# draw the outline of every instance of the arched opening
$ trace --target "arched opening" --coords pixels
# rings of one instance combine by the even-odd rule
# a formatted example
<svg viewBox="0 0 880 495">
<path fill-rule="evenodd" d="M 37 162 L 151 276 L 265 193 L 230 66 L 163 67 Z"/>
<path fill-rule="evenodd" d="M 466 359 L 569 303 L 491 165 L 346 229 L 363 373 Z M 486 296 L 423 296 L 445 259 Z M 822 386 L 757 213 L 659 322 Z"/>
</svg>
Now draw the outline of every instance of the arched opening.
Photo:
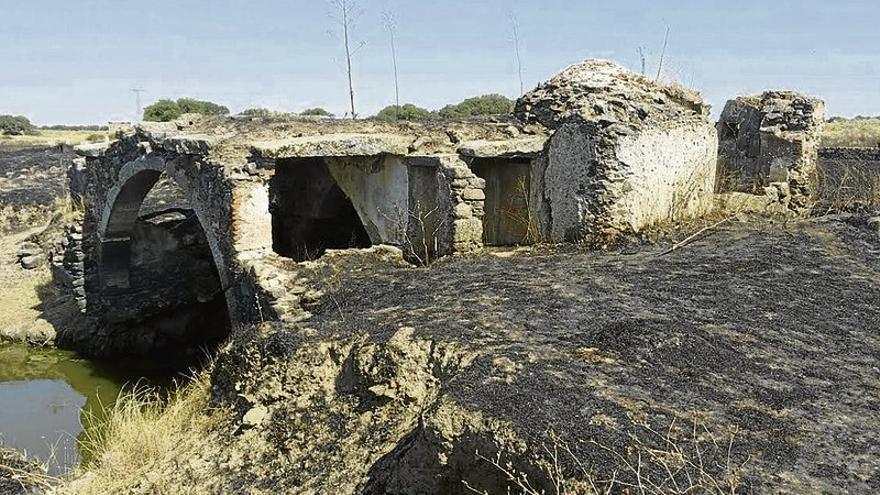
<svg viewBox="0 0 880 495">
<path fill-rule="evenodd" d="M 280 159 L 270 186 L 270 210 L 272 218 L 273 250 L 279 255 L 301 261 L 318 258 L 328 249 L 362 248 L 371 246 L 370 238 L 351 200 L 345 193 L 331 174 L 324 160 L 320 158 Z"/>
<path fill-rule="evenodd" d="M 171 177 L 155 170 L 144 170 L 133 175 L 121 188 L 111 209 L 102 240 L 99 264 L 102 301 L 100 316 L 107 329 L 113 354 L 182 356 L 203 355 L 205 349 L 212 349 L 228 336 L 231 326 L 224 290 L 208 237 L 186 194 Z"/>
</svg>

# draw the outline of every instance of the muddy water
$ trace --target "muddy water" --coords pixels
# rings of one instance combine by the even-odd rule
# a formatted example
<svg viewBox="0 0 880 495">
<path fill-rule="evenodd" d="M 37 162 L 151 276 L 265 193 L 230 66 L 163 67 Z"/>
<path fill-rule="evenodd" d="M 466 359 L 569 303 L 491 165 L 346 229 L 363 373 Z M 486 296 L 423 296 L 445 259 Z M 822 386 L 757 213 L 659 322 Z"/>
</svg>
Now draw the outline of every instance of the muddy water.
<svg viewBox="0 0 880 495">
<path fill-rule="evenodd" d="M 51 475 L 61 475 L 75 468 L 83 458 L 77 440 L 84 436 L 84 425 L 91 428 L 101 419 L 106 408 L 113 404 L 121 389 L 128 384 L 140 382 L 162 386 L 171 382 L 174 367 L 128 362 L 106 363 L 82 359 L 73 353 L 50 349 L 37 349 L 22 345 L 0 343 L 0 440 L 5 446 L 22 451 L 48 463 Z"/>
</svg>

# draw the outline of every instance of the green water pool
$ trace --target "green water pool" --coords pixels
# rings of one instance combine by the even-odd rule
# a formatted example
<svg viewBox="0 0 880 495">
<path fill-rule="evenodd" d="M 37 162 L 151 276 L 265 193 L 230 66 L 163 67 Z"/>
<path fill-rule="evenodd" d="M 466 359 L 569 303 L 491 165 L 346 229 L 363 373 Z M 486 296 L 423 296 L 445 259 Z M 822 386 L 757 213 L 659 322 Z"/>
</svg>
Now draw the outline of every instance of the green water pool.
<svg viewBox="0 0 880 495">
<path fill-rule="evenodd" d="M 171 382 L 180 366 L 129 360 L 106 362 L 84 359 L 71 352 L 52 349 L 35 348 L 20 344 L 0 343 L 0 441 L 4 446 L 26 452 L 31 456 L 48 463 L 50 474 L 62 475 L 71 471 L 82 461 L 82 452 L 77 439 L 82 438 L 84 427 L 92 427 L 100 421 L 106 408 L 112 405 L 123 387 L 139 383 L 150 385 L 163 386 Z"/>
</svg>

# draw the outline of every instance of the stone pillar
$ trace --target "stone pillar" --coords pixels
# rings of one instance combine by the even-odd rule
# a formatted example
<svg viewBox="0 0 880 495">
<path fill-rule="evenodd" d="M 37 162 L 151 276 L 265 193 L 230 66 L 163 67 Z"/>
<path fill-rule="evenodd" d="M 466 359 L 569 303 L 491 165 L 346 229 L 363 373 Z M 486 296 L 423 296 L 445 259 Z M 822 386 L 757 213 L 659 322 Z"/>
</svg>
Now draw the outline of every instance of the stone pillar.
<svg viewBox="0 0 880 495">
<path fill-rule="evenodd" d="M 267 184 L 259 180 L 240 180 L 233 181 L 232 194 L 232 224 L 231 229 L 234 248 L 240 254 L 255 251 L 271 252 L 273 243 L 271 217 L 269 213 L 269 189 Z"/>
<path fill-rule="evenodd" d="M 452 220 L 452 224 L 446 244 L 450 253 L 466 253 L 478 250 L 483 247 L 483 222 L 485 194 L 485 180 L 478 177 L 471 171 L 467 164 L 456 155 L 447 155 L 439 157 L 439 175 L 441 183 L 441 192 L 447 192 L 447 197 L 438 199 L 448 204 Z"/>
</svg>

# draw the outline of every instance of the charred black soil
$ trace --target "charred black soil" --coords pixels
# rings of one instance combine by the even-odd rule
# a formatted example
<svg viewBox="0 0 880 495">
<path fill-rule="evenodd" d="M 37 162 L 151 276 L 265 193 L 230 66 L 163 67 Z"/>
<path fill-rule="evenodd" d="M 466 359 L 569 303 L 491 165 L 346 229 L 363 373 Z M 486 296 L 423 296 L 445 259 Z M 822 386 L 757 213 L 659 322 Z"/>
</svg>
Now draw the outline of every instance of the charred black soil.
<svg viewBox="0 0 880 495">
<path fill-rule="evenodd" d="M 514 418 L 513 427 L 521 437 L 540 444 L 552 429 L 571 449 L 577 458 L 600 476 L 622 469 L 619 460 L 593 442 L 621 453 L 633 442 L 632 433 L 648 444 L 659 440 L 649 430 L 664 431 L 674 420 L 688 428 L 692 422 L 736 430 L 728 464 L 744 465 L 744 484 L 763 492 L 783 486 L 790 490 L 865 493 L 880 490 L 880 279 L 880 240 L 857 222 L 811 222 L 783 225 L 760 222 L 730 224 L 674 253 L 660 256 L 661 249 L 629 255 L 601 254 L 577 251 L 470 257 L 443 260 L 424 270 L 351 265 L 324 278 L 329 290 L 309 325 L 337 335 L 366 333 L 371 341 L 384 342 L 401 327 L 414 327 L 416 336 L 438 342 L 463 342 L 482 351 L 476 361 L 443 385 L 445 394 L 459 403 L 499 418 Z M 511 363 L 511 378 L 497 380 L 498 359 Z M 650 429 L 633 427 L 644 420 Z"/>
<path fill-rule="evenodd" d="M 17 147 L 2 145 L 0 149 L 0 208 L 9 207 L 47 206 L 58 198 L 63 196 L 67 190 L 66 177 L 67 163 L 76 156 L 70 146 L 57 146 Z"/>
</svg>

